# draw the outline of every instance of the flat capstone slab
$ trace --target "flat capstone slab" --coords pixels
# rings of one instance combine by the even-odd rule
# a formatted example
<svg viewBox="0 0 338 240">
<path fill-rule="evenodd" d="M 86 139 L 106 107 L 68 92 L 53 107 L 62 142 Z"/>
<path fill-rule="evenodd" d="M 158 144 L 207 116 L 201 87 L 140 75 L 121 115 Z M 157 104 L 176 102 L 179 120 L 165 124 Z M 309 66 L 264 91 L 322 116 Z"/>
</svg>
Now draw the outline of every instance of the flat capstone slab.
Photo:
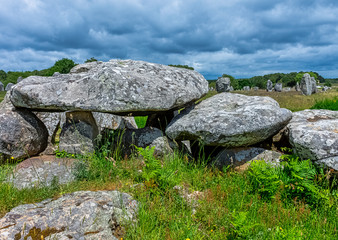
<svg viewBox="0 0 338 240">
<path fill-rule="evenodd" d="M 48 110 L 61 111 L 71 110 L 74 111 L 87 111 L 115 113 L 121 115 L 127 115 L 132 112 L 135 115 L 148 115 L 151 113 L 162 112 L 177 109 L 204 96 L 208 91 L 208 83 L 204 77 L 196 71 L 141 61 L 125 60 L 111 60 L 108 62 L 101 62 L 94 64 L 86 65 L 84 67 L 78 66 L 69 74 L 62 74 L 50 77 L 31 76 L 14 86 L 11 92 L 11 101 L 17 107 L 23 107 L 32 109 L 48 111 Z"/>
</svg>

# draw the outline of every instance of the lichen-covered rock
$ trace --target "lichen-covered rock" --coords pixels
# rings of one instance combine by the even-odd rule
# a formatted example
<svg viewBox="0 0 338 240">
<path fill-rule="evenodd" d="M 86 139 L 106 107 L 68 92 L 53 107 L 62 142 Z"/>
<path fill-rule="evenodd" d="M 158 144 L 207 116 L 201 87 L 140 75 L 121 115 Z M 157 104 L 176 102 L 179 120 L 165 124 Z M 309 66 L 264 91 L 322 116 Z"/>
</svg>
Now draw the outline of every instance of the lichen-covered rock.
<svg viewBox="0 0 338 240">
<path fill-rule="evenodd" d="M 48 199 L 38 203 L 21 205 L 14 208 L 0 220 L 0 239 L 13 239 L 17 240 L 34 239 L 44 239 L 48 240 L 57 239 L 84 239 L 88 240 L 107 239 L 121 239 L 122 225 L 130 223 L 136 220 L 138 205 L 137 201 L 133 200 L 130 195 L 116 191 L 98 191 L 94 192 L 88 191 L 80 191 L 64 195 L 57 200 Z"/>
<path fill-rule="evenodd" d="M 338 170 L 338 111 L 322 110 L 305 110 L 298 112 L 294 112 L 292 119 L 287 126 L 287 130 L 290 142 L 296 155 L 297 155 L 303 159 L 310 159 L 318 163 L 326 165 L 328 167 Z"/>
<path fill-rule="evenodd" d="M 91 112 L 66 112 L 66 122 L 63 124 L 59 139 L 59 150 L 61 151 L 63 150 L 68 153 L 77 154 L 83 154 L 93 152 L 95 147 L 95 141 L 99 133 L 98 126 L 97 128 L 96 122 Z"/>
<path fill-rule="evenodd" d="M 61 120 L 61 116 L 65 113 L 57 112 L 35 112 L 35 115 L 43 122 L 47 129 L 48 133 L 48 143 L 47 147 L 42 154 L 54 154 L 55 150 L 57 149 L 55 145 L 55 140 L 56 134 L 59 129 Z"/>
<path fill-rule="evenodd" d="M 230 91 L 231 83 L 230 78 L 226 77 L 219 77 L 217 81 L 216 82 L 216 89 L 218 93 L 223 92 L 228 92 Z"/>
<path fill-rule="evenodd" d="M 100 132 L 104 130 L 105 129 L 109 129 L 113 130 L 129 128 L 130 129 L 136 129 L 138 128 L 136 123 L 133 117 L 120 116 L 112 114 L 107 113 L 93 112 L 92 113 Z"/>
<path fill-rule="evenodd" d="M 79 160 L 74 159 L 58 158 L 51 155 L 42 155 L 44 156 L 33 157 L 25 160 L 17 165 L 14 170 L 7 180 L 7 182 L 13 183 L 13 186 L 19 189 L 35 187 L 40 187 L 49 186 L 53 184 L 66 184 L 76 179 L 73 173 L 73 167 L 74 163 Z"/>
<path fill-rule="evenodd" d="M 25 109 L 16 109 L 12 104 L 9 98 L 9 91 L 0 105 L 0 158 L 8 158 L 12 157 L 15 159 L 25 158 L 31 156 L 37 155 L 45 149 L 47 145 L 48 132 L 44 124 L 31 112 Z"/>
<path fill-rule="evenodd" d="M 305 73 L 302 78 L 300 84 L 300 88 L 303 94 L 306 95 L 310 95 L 317 92 L 316 81 L 316 80 L 307 73 Z"/>
<path fill-rule="evenodd" d="M 212 161 L 211 165 L 221 169 L 226 166 L 230 166 L 235 167 L 242 166 L 247 163 L 256 160 L 263 160 L 273 165 L 278 165 L 280 161 L 281 153 L 261 148 L 235 148 L 233 149 L 225 149 L 219 152 L 217 155 Z"/>
<path fill-rule="evenodd" d="M 271 80 L 269 79 L 267 82 L 266 90 L 269 92 L 271 92 L 273 89 L 273 84 Z"/>
<path fill-rule="evenodd" d="M 172 139 L 181 140 L 201 140 L 205 145 L 214 146 L 235 147 L 246 146 L 260 142 L 275 134 L 287 124 L 292 116 L 291 111 L 279 107 L 278 103 L 270 97 L 247 96 L 239 94 L 225 93 L 220 93 L 199 103 L 195 108 L 189 111 L 183 111 L 180 115 L 176 116 L 166 129 L 166 135 Z"/>
<path fill-rule="evenodd" d="M 197 100 L 208 92 L 208 83 L 203 76 L 196 71 L 140 61 L 126 60 L 112 60 L 108 62 L 86 64 L 85 67 L 78 65 L 72 74 L 63 74 L 53 77 L 31 76 L 25 79 L 24 83 L 19 83 L 12 89 L 11 100 L 15 106 L 35 109 L 65 111 L 65 110 L 80 111 L 89 111 L 118 113 L 121 115 L 126 115 L 130 113 L 147 115 L 151 113 L 178 109 L 186 104 Z"/>
</svg>

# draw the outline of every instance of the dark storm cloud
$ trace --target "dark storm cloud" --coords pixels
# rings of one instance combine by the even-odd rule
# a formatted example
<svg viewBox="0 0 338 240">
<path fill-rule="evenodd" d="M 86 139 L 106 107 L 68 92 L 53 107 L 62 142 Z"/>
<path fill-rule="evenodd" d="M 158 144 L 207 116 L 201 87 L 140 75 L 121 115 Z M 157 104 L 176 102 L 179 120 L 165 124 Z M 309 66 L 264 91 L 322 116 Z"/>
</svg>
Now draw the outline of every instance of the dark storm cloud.
<svg viewBox="0 0 338 240">
<path fill-rule="evenodd" d="M 329 75 L 338 74 L 332 67 L 338 64 L 337 55 L 338 19 L 337 21 L 338 2 L 326 0 L 308 1 L 298 0 L 276 1 L 266 0 L 208 1 L 178 0 L 170 1 L 148 0 L 126 0 L 122 1 L 102 0 L 95 1 L 85 0 L 63 1 L 22 0 L 12 1 L 0 0 L 0 69 L 11 70 L 39 69 L 51 66 L 58 58 L 67 57 L 80 63 L 93 56 L 101 60 L 107 60 L 111 58 L 126 58 L 139 59 L 166 64 L 191 64 L 199 71 L 208 76 L 221 74 L 225 72 L 238 76 L 250 76 L 271 71 L 297 71 L 310 69 L 315 71 L 319 69 Z"/>
</svg>

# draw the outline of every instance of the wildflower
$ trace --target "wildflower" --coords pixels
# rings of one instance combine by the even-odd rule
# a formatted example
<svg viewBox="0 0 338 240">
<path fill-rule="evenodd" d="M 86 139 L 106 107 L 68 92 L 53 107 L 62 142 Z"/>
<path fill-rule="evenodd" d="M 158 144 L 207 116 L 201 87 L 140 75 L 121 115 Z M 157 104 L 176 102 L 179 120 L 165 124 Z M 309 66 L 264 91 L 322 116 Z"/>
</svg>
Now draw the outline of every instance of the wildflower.
<svg viewBox="0 0 338 240">
<path fill-rule="evenodd" d="M 13 160 L 14 158 L 12 155 L 11 159 Z"/>
</svg>

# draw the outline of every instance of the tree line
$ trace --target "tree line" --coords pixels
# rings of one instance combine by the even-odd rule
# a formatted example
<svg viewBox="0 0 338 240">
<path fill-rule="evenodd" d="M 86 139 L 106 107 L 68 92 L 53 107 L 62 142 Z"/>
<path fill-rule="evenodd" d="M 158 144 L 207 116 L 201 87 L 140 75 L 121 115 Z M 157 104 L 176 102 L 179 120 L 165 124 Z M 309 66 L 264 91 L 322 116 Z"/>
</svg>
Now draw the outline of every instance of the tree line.
<svg viewBox="0 0 338 240">
<path fill-rule="evenodd" d="M 0 80 L 4 85 L 5 86 L 9 83 L 17 83 L 17 80 L 20 76 L 24 78 L 34 75 L 37 76 L 51 76 L 56 72 L 63 73 L 61 74 L 69 73 L 72 68 L 77 65 L 73 60 L 67 58 L 63 58 L 55 62 L 55 63 L 52 67 L 45 69 L 41 70 L 25 71 L 11 71 L 5 72 L 4 70 L 0 70 Z M 97 61 L 96 59 L 92 57 L 92 58 L 86 60 L 85 63 L 90 62 Z"/>
<path fill-rule="evenodd" d="M 222 77 L 229 77 L 231 82 L 232 87 L 236 90 L 241 90 L 245 86 L 253 87 L 257 87 L 261 89 L 265 89 L 268 80 L 271 80 L 273 84 L 278 83 L 282 83 L 283 86 L 288 87 L 293 87 L 298 83 L 300 82 L 302 78 L 305 73 L 309 73 L 311 77 L 314 77 L 319 83 L 323 83 L 328 86 L 332 85 L 331 84 L 330 80 L 327 80 L 320 75 L 316 72 L 306 72 L 300 71 L 302 72 L 280 73 L 276 73 L 268 74 L 261 76 L 256 76 L 249 78 L 244 78 L 236 79 L 232 76 L 227 74 L 223 74 Z M 213 86 L 213 82 L 216 82 L 216 80 L 210 80 L 208 81 L 212 84 L 210 85 Z"/>
</svg>

